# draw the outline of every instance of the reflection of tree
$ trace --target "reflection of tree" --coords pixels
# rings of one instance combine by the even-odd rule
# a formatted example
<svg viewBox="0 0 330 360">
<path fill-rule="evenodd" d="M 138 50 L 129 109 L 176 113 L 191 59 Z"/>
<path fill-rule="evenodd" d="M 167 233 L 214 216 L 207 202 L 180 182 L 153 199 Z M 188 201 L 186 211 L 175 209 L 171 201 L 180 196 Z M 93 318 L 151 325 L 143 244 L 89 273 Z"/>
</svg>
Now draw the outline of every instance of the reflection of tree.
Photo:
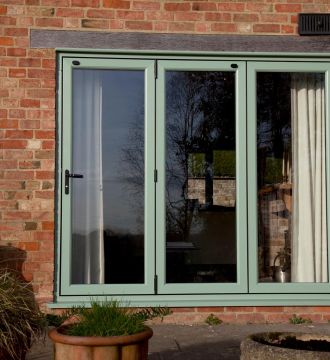
<svg viewBox="0 0 330 360">
<path fill-rule="evenodd" d="M 144 205 L 144 127 L 144 113 L 142 111 L 137 114 L 136 119 L 131 125 L 128 131 L 128 135 L 126 145 L 121 149 L 122 157 L 121 161 L 122 179 L 124 179 L 123 185 L 130 195 L 131 199 L 135 200 L 130 202 L 131 206 L 136 208 L 136 218 L 141 232 L 143 233 L 144 223 L 144 214 L 142 210 Z"/>
<path fill-rule="evenodd" d="M 267 173 L 278 173 L 275 168 L 281 167 L 284 153 L 290 153 L 291 137 L 291 99 L 290 95 L 291 73 L 258 73 L 257 78 L 257 104 L 258 158 L 258 173 L 259 187 L 267 180 Z M 273 175 L 274 179 L 279 176 Z"/>
<path fill-rule="evenodd" d="M 192 213 L 194 202 L 188 200 L 188 184 L 189 156 L 196 152 L 205 154 L 204 163 L 205 190 L 206 204 L 210 206 L 213 200 L 213 182 L 212 178 L 213 150 L 218 148 L 225 149 L 235 149 L 235 119 L 234 74 L 221 72 L 169 72 L 166 85 L 166 129 L 167 151 L 166 172 L 167 176 L 166 197 L 167 231 L 182 241 L 188 238 L 189 227 L 193 217 Z"/>
</svg>

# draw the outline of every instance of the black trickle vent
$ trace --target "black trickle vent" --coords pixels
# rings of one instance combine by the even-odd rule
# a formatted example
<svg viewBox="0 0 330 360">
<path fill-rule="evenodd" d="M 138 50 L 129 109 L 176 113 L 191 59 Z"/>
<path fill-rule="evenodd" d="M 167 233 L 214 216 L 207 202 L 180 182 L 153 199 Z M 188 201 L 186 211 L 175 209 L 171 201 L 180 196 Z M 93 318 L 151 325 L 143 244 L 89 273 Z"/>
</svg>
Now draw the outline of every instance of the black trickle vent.
<svg viewBox="0 0 330 360">
<path fill-rule="evenodd" d="M 302 13 L 304 14 L 299 14 L 299 16 L 298 31 L 300 35 L 330 35 L 330 14 L 310 14 Z"/>
</svg>

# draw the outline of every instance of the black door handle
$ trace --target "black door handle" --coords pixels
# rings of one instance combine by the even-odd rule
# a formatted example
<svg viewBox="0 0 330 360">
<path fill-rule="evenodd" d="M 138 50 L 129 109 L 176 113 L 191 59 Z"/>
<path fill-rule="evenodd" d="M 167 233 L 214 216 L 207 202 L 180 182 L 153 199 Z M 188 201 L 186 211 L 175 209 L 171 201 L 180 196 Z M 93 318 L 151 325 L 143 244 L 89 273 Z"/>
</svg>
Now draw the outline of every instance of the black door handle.
<svg viewBox="0 0 330 360">
<path fill-rule="evenodd" d="M 83 175 L 82 174 L 78 174 L 70 173 L 70 171 L 69 170 L 65 170 L 65 194 L 69 194 L 69 178 L 83 178 Z"/>
</svg>

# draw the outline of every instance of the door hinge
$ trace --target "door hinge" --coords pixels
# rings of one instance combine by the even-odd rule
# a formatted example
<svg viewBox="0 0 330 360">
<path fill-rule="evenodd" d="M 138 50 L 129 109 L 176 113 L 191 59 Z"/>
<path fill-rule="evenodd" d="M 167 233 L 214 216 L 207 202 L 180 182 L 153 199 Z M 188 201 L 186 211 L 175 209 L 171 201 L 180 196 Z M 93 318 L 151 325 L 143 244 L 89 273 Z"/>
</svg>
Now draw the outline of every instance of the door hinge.
<svg viewBox="0 0 330 360">
<path fill-rule="evenodd" d="M 155 275 L 154 278 L 154 293 L 157 294 L 158 292 L 158 275 Z"/>
<path fill-rule="evenodd" d="M 154 182 L 156 183 L 158 180 L 158 172 L 156 168 L 154 171 Z"/>
<path fill-rule="evenodd" d="M 154 74 L 156 80 L 158 77 L 158 63 L 156 59 L 154 62 Z"/>
</svg>

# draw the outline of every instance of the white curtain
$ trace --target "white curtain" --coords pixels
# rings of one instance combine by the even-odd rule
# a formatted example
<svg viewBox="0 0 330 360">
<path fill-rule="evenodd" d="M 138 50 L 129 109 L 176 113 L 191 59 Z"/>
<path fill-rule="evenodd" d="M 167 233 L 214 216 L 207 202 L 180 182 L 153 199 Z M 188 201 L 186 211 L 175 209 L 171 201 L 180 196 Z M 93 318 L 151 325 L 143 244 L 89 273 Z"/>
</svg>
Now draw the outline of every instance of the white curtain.
<svg viewBox="0 0 330 360">
<path fill-rule="evenodd" d="M 292 224 L 292 282 L 326 282 L 328 278 L 327 263 L 326 205 L 325 143 L 325 113 L 324 78 L 323 74 L 311 74 L 304 73 L 293 75 L 291 94 L 292 103 L 293 151 L 293 201 Z"/>
<path fill-rule="evenodd" d="M 75 70 L 73 77 L 73 126 L 72 131 L 73 153 L 73 167 L 72 172 L 84 175 L 83 179 L 71 179 L 72 206 L 72 259 L 71 278 L 73 284 L 99 284 L 104 283 L 104 237 L 103 214 L 102 161 L 102 84 L 100 71 L 92 70 Z"/>
</svg>

